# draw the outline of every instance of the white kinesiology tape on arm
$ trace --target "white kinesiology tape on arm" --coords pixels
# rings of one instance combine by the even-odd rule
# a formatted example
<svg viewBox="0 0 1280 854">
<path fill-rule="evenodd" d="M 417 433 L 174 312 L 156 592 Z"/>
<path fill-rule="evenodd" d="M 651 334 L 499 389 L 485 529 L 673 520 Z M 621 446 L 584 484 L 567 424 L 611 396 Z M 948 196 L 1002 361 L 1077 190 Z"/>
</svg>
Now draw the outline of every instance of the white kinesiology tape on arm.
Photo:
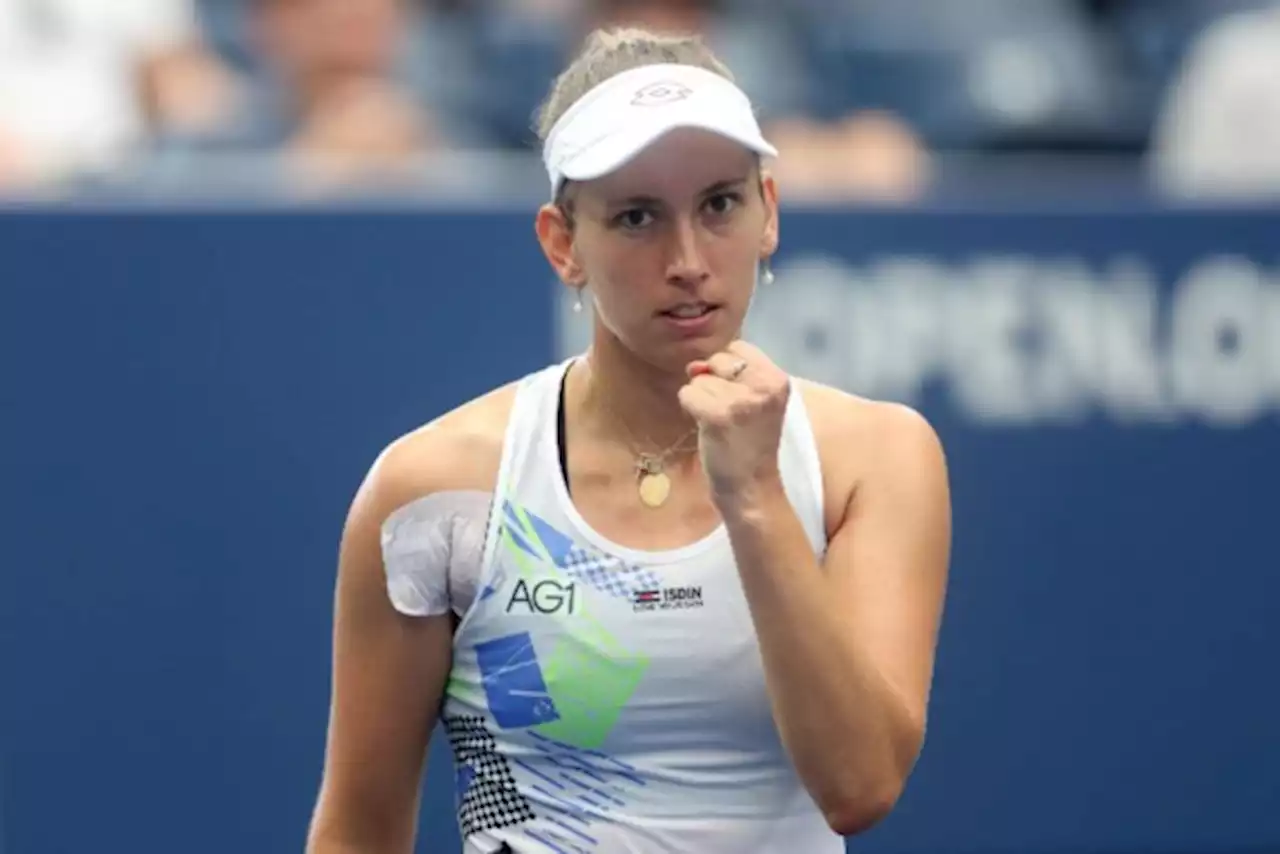
<svg viewBox="0 0 1280 854">
<path fill-rule="evenodd" d="M 409 616 L 433 616 L 447 613 L 451 608 L 461 616 L 474 599 L 482 568 L 485 533 L 492 495 L 476 491 L 448 491 L 425 496 L 396 509 L 384 522 L 381 529 L 381 547 L 389 597 L 395 609 Z"/>
</svg>

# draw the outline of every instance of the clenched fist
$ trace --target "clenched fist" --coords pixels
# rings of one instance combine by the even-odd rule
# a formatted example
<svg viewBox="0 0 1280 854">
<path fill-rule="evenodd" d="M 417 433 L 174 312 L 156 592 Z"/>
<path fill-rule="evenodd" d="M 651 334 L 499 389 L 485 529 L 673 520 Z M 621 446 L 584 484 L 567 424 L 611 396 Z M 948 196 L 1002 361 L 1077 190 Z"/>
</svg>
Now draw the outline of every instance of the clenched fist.
<svg viewBox="0 0 1280 854">
<path fill-rule="evenodd" d="M 690 380 L 679 392 L 680 404 L 698 423 L 699 451 L 703 467 L 711 483 L 713 496 L 717 503 L 735 498 L 750 487 L 779 480 L 778 453 L 790 388 L 789 376 L 760 350 L 742 341 L 735 341 L 724 350 L 703 361 L 692 362 L 687 368 Z"/>
</svg>

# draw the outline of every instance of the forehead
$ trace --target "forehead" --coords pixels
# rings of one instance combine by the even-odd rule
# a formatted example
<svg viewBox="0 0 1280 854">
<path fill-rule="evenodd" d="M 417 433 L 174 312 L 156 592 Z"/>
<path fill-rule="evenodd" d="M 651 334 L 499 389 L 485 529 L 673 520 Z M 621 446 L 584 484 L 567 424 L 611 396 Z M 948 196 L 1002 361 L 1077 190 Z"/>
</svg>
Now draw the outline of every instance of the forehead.
<svg viewBox="0 0 1280 854">
<path fill-rule="evenodd" d="M 712 184 L 749 178 L 757 162 L 756 155 L 741 144 L 709 131 L 683 128 L 671 131 L 646 148 L 640 155 L 613 173 L 586 183 L 583 188 L 588 194 L 607 199 L 641 195 L 662 198 L 684 198 L 701 192 Z"/>
</svg>

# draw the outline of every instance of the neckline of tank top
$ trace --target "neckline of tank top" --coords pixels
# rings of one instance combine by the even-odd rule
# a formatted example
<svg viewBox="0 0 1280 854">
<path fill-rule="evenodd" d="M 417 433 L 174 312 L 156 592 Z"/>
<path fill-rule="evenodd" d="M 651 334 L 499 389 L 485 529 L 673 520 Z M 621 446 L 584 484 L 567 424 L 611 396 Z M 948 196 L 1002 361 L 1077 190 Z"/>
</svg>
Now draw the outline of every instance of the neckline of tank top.
<svg viewBox="0 0 1280 854">
<path fill-rule="evenodd" d="M 578 534 L 593 546 L 609 554 L 629 562 L 647 565 L 668 565 L 692 559 L 727 541 L 727 530 L 722 520 L 703 537 L 681 546 L 659 550 L 646 550 L 621 544 L 604 535 L 586 521 L 573 501 L 567 482 L 567 467 L 561 468 L 562 450 L 562 424 L 563 390 L 568 371 L 578 357 L 573 356 L 556 367 L 554 405 L 552 409 L 550 429 L 542 429 L 538 458 L 550 464 L 554 473 L 555 495 L 560 508 Z"/>
</svg>

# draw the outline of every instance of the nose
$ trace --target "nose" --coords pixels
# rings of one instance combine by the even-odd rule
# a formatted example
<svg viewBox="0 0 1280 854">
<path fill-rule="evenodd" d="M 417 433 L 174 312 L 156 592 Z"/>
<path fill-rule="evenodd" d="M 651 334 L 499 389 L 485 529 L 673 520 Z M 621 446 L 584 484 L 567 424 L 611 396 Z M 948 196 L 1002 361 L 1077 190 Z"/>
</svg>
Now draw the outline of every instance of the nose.
<svg viewBox="0 0 1280 854">
<path fill-rule="evenodd" d="M 675 220 L 672 230 L 670 256 L 667 272 L 668 281 L 679 286 L 690 287 L 699 285 L 709 277 L 709 269 L 702 250 L 701 239 L 697 223 L 690 217 L 680 217 Z"/>
</svg>

